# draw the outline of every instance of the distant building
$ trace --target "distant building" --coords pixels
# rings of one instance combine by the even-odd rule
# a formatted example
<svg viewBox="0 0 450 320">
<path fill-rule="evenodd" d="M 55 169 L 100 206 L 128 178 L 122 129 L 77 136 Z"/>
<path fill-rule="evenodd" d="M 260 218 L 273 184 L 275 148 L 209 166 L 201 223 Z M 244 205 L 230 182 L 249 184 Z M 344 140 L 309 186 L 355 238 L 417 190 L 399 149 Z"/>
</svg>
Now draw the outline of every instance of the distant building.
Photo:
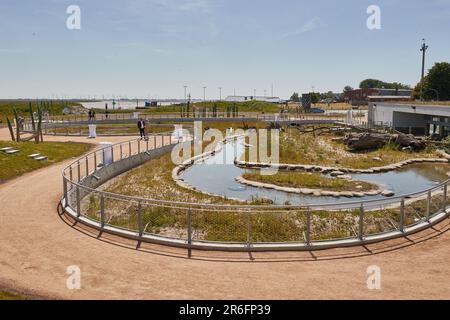
<svg viewBox="0 0 450 320">
<path fill-rule="evenodd" d="M 412 90 L 408 89 L 396 89 L 374 88 L 366 88 L 362 89 L 357 89 L 345 92 L 343 100 L 353 105 L 366 105 L 371 101 L 375 102 L 394 101 L 407 101 L 411 100 Z"/>
<path fill-rule="evenodd" d="M 371 126 L 384 126 L 391 127 L 401 132 L 410 133 L 417 135 L 438 135 L 442 137 L 446 137 L 450 135 L 450 105 L 430 105 L 399 104 L 394 102 L 377 103 L 369 102 L 368 121 Z"/>
<path fill-rule="evenodd" d="M 259 101 L 273 103 L 281 103 L 281 99 L 278 97 L 272 97 L 254 96 L 228 96 L 225 100 L 225 101 L 230 102 L 238 102 L 255 101 Z"/>
</svg>

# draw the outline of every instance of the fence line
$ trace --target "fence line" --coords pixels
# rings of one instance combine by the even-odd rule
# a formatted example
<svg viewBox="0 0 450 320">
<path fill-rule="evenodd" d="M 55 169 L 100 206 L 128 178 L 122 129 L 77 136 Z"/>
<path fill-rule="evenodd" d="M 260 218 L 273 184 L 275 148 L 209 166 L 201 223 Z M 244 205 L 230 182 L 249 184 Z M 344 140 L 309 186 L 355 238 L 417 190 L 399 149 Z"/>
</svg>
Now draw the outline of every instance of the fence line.
<svg viewBox="0 0 450 320">
<path fill-rule="evenodd" d="M 66 211 L 75 218 L 97 229 L 141 241 L 148 241 L 187 248 L 190 256 L 193 248 L 203 249 L 252 251 L 263 250 L 310 250 L 370 243 L 399 237 L 425 229 L 447 217 L 448 197 L 448 180 L 429 189 L 392 198 L 317 205 L 235 205 L 190 203 L 129 196 L 97 190 L 98 185 L 124 171 L 114 172 L 128 163 L 136 166 L 146 161 L 153 155 L 158 155 L 169 150 L 176 143 L 171 136 L 162 135 L 160 140 L 153 136 L 147 141 L 138 139 L 120 143 L 97 150 L 75 161 L 63 170 L 63 195 L 62 203 Z"/>
</svg>

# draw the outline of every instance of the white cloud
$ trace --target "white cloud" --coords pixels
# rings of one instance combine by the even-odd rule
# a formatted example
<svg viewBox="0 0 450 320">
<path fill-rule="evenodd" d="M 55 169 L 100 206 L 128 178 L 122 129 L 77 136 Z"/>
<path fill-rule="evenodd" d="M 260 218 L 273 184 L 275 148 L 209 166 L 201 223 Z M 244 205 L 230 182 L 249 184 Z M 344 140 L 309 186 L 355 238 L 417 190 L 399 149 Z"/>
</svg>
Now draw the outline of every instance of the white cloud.
<svg viewBox="0 0 450 320">
<path fill-rule="evenodd" d="M 291 37 L 300 35 L 314 30 L 319 28 L 323 25 L 321 19 L 318 17 L 314 17 L 314 18 L 310 20 L 303 25 L 298 29 L 287 33 L 283 35 L 283 38 Z"/>
</svg>

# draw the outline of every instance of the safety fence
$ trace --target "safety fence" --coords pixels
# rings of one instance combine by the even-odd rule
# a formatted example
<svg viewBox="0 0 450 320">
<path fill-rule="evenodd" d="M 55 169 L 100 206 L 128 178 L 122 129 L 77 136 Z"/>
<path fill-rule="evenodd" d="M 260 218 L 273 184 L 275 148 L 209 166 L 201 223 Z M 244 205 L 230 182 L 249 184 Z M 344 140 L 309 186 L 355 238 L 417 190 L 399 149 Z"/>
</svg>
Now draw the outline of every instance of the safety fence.
<svg viewBox="0 0 450 320">
<path fill-rule="evenodd" d="M 176 142 L 172 136 L 154 136 L 147 140 L 134 140 L 114 145 L 108 145 L 76 161 L 63 170 L 63 180 L 64 196 L 61 204 L 72 217 L 96 229 L 136 240 L 187 248 L 190 256 L 192 249 L 237 251 L 298 250 L 309 250 L 341 247 L 371 243 L 403 236 L 425 229 L 447 217 L 448 197 L 448 180 L 427 190 L 391 198 L 317 205 L 240 205 L 191 203 L 150 199 L 106 192 L 98 189 L 100 185 L 112 178 L 157 156 L 169 152 Z"/>
</svg>

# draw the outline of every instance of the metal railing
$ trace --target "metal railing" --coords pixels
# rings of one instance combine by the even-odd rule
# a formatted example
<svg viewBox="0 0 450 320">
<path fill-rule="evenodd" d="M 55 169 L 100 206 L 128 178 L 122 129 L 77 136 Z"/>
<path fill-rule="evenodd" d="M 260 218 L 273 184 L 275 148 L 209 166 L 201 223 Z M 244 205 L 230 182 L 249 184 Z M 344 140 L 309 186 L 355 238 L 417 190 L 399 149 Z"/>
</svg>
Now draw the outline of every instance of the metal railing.
<svg viewBox="0 0 450 320">
<path fill-rule="evenodd" d="M 151 199 L 112 193 L 99 190 L 96 186 L 125 171 L 115 172 L 114 164 L 120 165 L 129 162 L 137 157 L 159 151 L 174 145 L 173 138 L 166 136 L 154 136 L 147 140 L 134 140 L 110 146 L 96 151 L 74 162 L 63 170 L 63 185 L 64 195 L 61 203 L 67 212 L 76 219 L 99 230 L 138 240 L 187 248 L 190 257 L 192 249 L 251 251 L 266 250 L 309 250 L 349 246 L 376 242 L 399 237 L 423 230 L 447 217 L 448 197 L 448 184 L 450 180 L 423 191 L 391 198 L 318 205 L 241 205 L 192 203 L 179 201 Z M 149 159 L 143 159 L 132 164 L 138 165 Z"/>
<path fill-rule="evenodd" d="M 286 113 L 275 116 L 275 113 L 247 112 L 240 112 L 235 116 L 228 114 L 225 112 L 221 112 L 214 116 L 211 112 L 205 115 L 201 113 L 195 114 L 192 113 L 188 116 L 182 116 L 178 113 L 157 113 L 153 114 L 143 113 L 139 113 L 137 117 L 132 113 L 123 113 L 97 114 L 94 119 L 89 119 L 88 115 L 72 115 L 50 116 L 43 118 L 43 124 L 54 124 L 52 125 L 63 124 L 116 123 L 131 122 L 142 118 L 149 121 L 177 121 L 181 119 L 187 121 L 192 121 L 196 119 L 212 121 L 217 120 L 243 120 L 241 119 L 260 121 L 273 121 L 277 118 L 280 120 L 328 120 L 341 121 L 345 118 L 345 114 L 335 114 L 331 115 L 325 114 L 303 113 L 299 114 Z M 29 123 L 30 119 L 25 119 L 25 123 Z"/>
</svg>

